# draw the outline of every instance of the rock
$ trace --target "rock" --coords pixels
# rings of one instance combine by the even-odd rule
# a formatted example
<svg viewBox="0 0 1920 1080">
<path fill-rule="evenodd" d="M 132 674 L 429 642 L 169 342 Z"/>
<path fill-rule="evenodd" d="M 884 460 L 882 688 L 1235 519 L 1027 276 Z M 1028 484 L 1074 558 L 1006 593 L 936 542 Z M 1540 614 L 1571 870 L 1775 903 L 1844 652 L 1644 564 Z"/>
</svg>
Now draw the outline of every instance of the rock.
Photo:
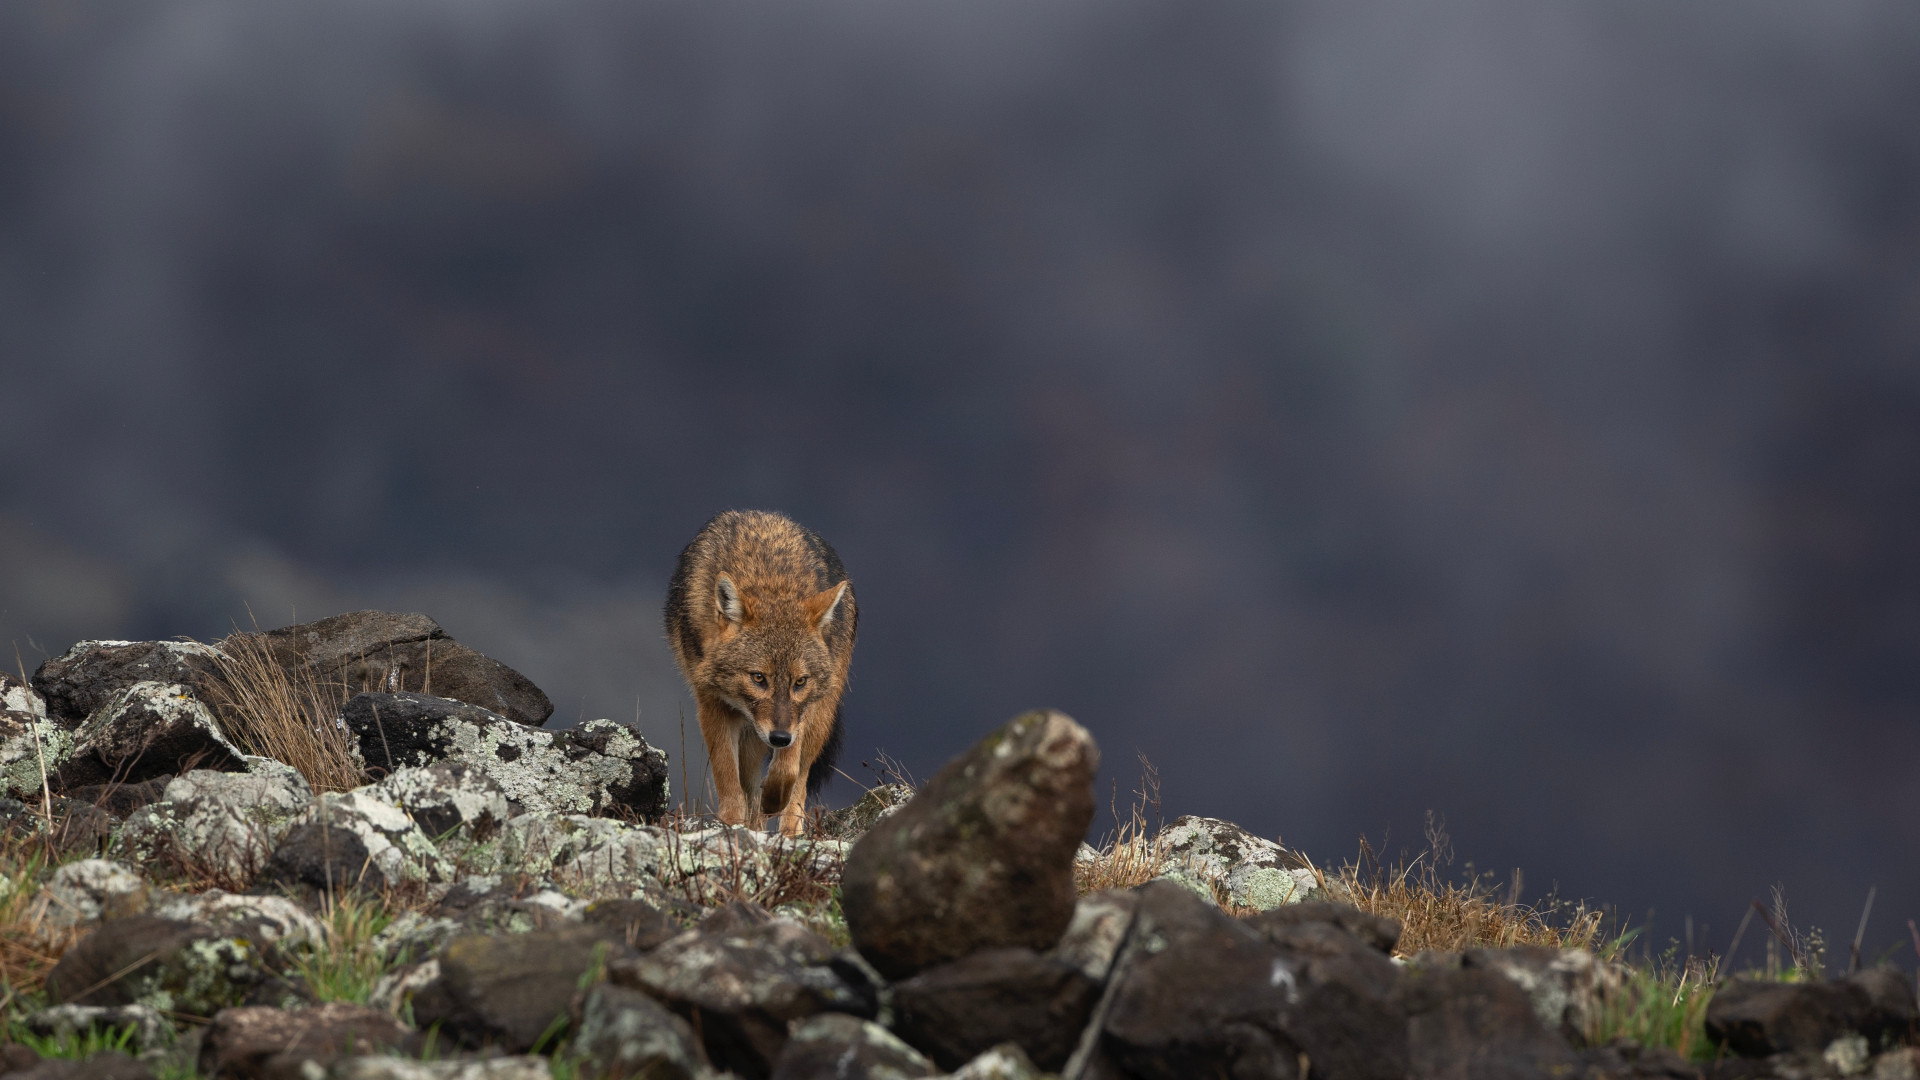
<svg viewBox="0 0 1920 1080">
<path fill-rule="evenodd" d="M 548 697 L 520 673 L 451 639 L 435 621 L 422 614 L 358 611 L 255 635 L 279 664 L 288 671 L 310 672 L 316 680 L 345 686 L 355 691 L 419 692 L 472 704 L 536 728 L 550 717 L 553 707 Z"/>
<path fill-rule="evenodd" d="M 140 1005 L 114 1006 L 93 1006 L 68 1004 L 52 1006 L 29 1013 L 21 1021 L 24 1027 L 36 1035 L 57 1040 L 72 1040 L 91 1032 L 116 1032 L 130 1030 L 132 1047 L 142 1052 L 161 1050 L 173 1044 L 176 1036 L 172 1024 L 154 1008 Z"/>
<path fill-rule="evenodd" d="M 284 897 L 269 895 L 231 894 L 218 889 L 210 889 L 200 893 L 163 896 L 151 905 L 149 913 L 160 918 L 192 923 L 212 929 L 225 936 L 244 939 L 262 948 L 276 950 L 324 948 L 328 942 L 326 930 L 317 918 L 302 906 Z"/>
<path fill-rule="evenodd" d="M 842 884 L 842 902 L 850 932 L 861 953 L 888 978 L 898 978 L 991 947 L 1051 948 L 1067 928 L 1077 903 L 1072 861 L 1093 815 L 1092 781 L 1098 765 L 1098 750 L 1087 731 L 1060 712 L 1035 711 L 1016 718 L 941 769 L 903 809 L 880 821 L 855 845 L 847 859 Z"/>
<path fill-rule="evenodd" d="M 1410 1075 L 1416 1078 L 1471 1078 L 1489 1080 L 1533 1080 L 1539 1076 L 1576 1076 L 1579 1063 L 1566 1039 L 1543 1025 L 1526 992 L 1508 978 L 1486 969 L 1412 966 L 1403 975 L 1400 1000 L 1408 1012 L 1407 1029 Z"/>
<path fill-rule="evenodd" d="M 61 788 L 145 780 L 164 774 L 179 774 L 185 765 L 198 764 L 206 769 L 221 772 L 245 772 L 247 755 L 228 739 L 212 714 L 187 685 L 142 680 L 108 695 L 91 715 L 74 730 L 72 755 L 57 771 L 55 786 Z"/>
<path fill-rule="evenodd" d="M 550 732 L 530 727 L 471 704 L 414 693 L 363 693 L 348 701 L 342 714 L 370 771 L 380 772 L 453 760 L 494 779 L 518 812 L 630 814 L 648 821 L 665 813 L 668 791 L 666 754 L 648 745 L 637 728 L 607 720 L 590 721 L 566 731 Z"/>
<path fill-rule="evenodd" d="M 1752 979 L 1732 979 L 1720 987 L 1708 1003 L 1705 1025 L 1708 1038 L 1726 1044 L 1736 1053 L 1750 1058 L 1785 1052 L 1820 1054 L 1835 1040 L 1851 1032 L 1865 1037 L 1871 1049 L 1883 1049 L 1911 1027 L 1915 1018 L 1915 1000 L 1904 979 L 1888 969 L 1874 969 L 1834 982 L 1784 983 Z"/>
<path fill-rule="evenodd" d="M 1605 1046 L 1589 1048 L 1580 1054 L 1586 1069 L 1577 1074 L 1585 1080 L 1701 1080 L 1702 1070 L 1672 1049 L 1665 1047 L 1644 1047 L 1629 1038 L 1621 1038 Z M 1726 1076 L 1719 1076 L 1715 1080 L 1733 1080 Z M 1719 1064 L 1734 1064 L 1734 1059 Z"/>
<path fill-rule="evenodd" d="M 713 1064 L 754 1080 L 767 1077 L 794 1021 L 830 1010 L 871 1017 L 878 1011 L 872 988 L 858 972 L 837 960 L 829 942 L 790 920 L 775 919 L 749 929 L 716 933 L 694 930 L 678 935 L 646 954 L 608 964 L 609 982 L 646 993 L 694 1021 Z"/>
<path fill-rule="evenodd" d="M 32 676 L 31 685 L 44 697 L 49 716 L 66 729 L 77 728 L 109 702 L 134 685 L 145 682 L 186 687 L 194 695 L 210 687 L 217 678 L 216 650 L 194 642 L 154 641 L 137 642 L 93 640 L 76 643 L 62 656 L 45 661 Z"/>
<path fill-rule="evenodd" d="M 687 929 L 678 919 L 645 900 L 627 898 L 598 901 L 589 905 L 582 916 L 585 922 L 609 932 L 637 951 L 649 951 Z"/>
<path fill-rule="evenodd" d="M 1042 1069 L 1055 1072 L 1065 1065 L 1099 996 L 1101 986 L 1073 964 L 1024 949 L 988 949 L 926 970 L 893 985 L 894 1031 L 944 1069 L 954 1070 L 1000 1043 L 1015 1043 Z"/>
<path fill-rule="evenodd" d="M 589 1065 L 589 1074 L 616 1080 L 629 1077 L 643 1077 L 649 1080 L 695 1080 L 706 1073 L 706 1057 L 690 1024 L 642 992 L 602 982 L 587 991 L 581 1007 L 572 1048 Z"/>
<path fill-rule="evenodd" d="M 913 797 L 915 791 L 905 784 L 891 783 L 871 788 L 851 806 L 826 812 L 821 816 L 820 829 L 826 836 L 845 841 L 853 841 L 864 835 L 877 822 L 895 813 Z"/>
<path fill-rule="evenodd" d="M 815 1080 L 826 1076 L 850 1080 L 901 1080 L 935 1075 L 935 1070 L 927 1059 L 878 1024 L 849 1015 L 830 1013 L 809 1018 L 796 1024 L 773 1069 L 773 1080 Z"/>
<path fill-rule="evenodd" d="M 1074 966 L 1094 983 L 1105 983 L 1113 961 L 1131 925 L 1138 898 L 1137 893 L 1111 890 L 1083 896 L 1078 900 L 1073 917 L 1058 943 L 1047 955 Z"/>
<path fill-rule="evenodd" d="M 993 1048 L 975 1058 L 951 1074 L 949 1080 L 1044 1080 L 1041 1073 L 1016 1044 L 1008 1043 Z"/>
<path fill-rule="evenodd" d="M 421 1036 L 386 1014 L 364 1006 L 334 1002 L 292 1012 L 262 1007 L 232 1007 L 215 1015 L 201 1042 L 197 1066 L 206 1076 L 236 1080 L 304 1080 L 342 1057 L 396 1051 L 413 1057 L 423 1045 Z"/>
<path fill-rule="evenodd" d="M 39 808 L 13 799 L 0 799 L 0 834 L 17 839 L 48 837 L 59 855 L 97 854 L 112 835 L 113 819 L 104 812 L 88 804 L 56 795 L 52 799 L 50 815 Z M 31 797 L 38 804 L 40 796 L 35 792 Z"/>
<path fill-rule="evenodd" d="M 572 1003 L 584 976 L 623 955 L 623 948 L 597 927 L 576 926 L 508 935 L 467 935 L 451 940 L 439 957 L 440 993 L 414 995 L 415 1022 L 423 1027 L 438 1024 L 443 1036 L 468 1047 L 490 1046 L 513 1052 L 552 1048 L 568 1026 Z"/>
<path fill-rule="evenodd" d="M 508 879 L 482 875 L 469 877 L 454 885 L 434 910 L 436 914 L 454 918 L 471 933 L 520 933 L 536 929 L 551 929 L 582 921 L 589 902 L 569 897 L 555 890 L 550 882 L 518 876 Z"/>
<path fill-rule="evenodd" d="M 141 865 L 157 865 L 188 876 L 214 881 L 238 889 L 254 879 L 300 814 L 309 808 L 313 797 L 304 779 L 290 769 L 255 773 L 239 773 L 193 770 L 168 782 L 162 800 L 136 811 L 127 819 L 111 851 Z"/>
<path fill-rule="evenodd" d="M 1244 920 L 1248 926 L 1276 941 L 1285 932 L 1283 928 L 1310 923 L 1328 923 L 1353 936 L 1379 952 L 1390 956 L 1398 944 L 1402 931 L 1401 924 L 1393 919 L 1371 915 L 1349 905 L 1320 901 L 1305 901 L 1259 913 Z"/>
<path fill-rule="evenodd" d="M 50 929 L 92 925 L 105 920 L 139 913 L 147 909 L 148 885 L 138 872 L 117 862 L 95 858 L 68 863 L 57 868 L 35 898 L 35 909 L 41 912 L 42 925 Z"/>
<path fill-rule="evenodd" d="M 47 997 L 53 1002 L 109 1006 L 143 1004 L 173 1015 L 210 1017 L 223 1008 L 244 1003 L 284 1005 L 295 996 L 270 972 L 258 944 L 245 938 L 223 936 L 211 927 L 142 914 L 107 921 L 66 951 L 47 977 Z"/>
<path fill-rule="evenodd" d="M 44 699 L 36 690 L 0 673 L 0 796 L 35 798 L 44 792 L 43 778 L 51 776 L 71 755 L 73 740 L 67 728 L 49 719 Z"/>
<path fill-rule="evenodd" d="M 370 787 L 343 793 L 323 793 L 287 832 L 261 871 L 260 883 L 307 887 L 319 891 L 359 888 L 381 889 L 418 881 L 442 881 L 452 877 L 452 870 L 434 845 L 403 810 L 374 796 Z"/>
<path fill-rule="evenodd" d="M 344 1059 L 326 1073 L 327 1080 L 552 1080 L 547 1059 L 535 1056 L 502 1057 L 468 1061 L 414 1061 L 392 1057 L 381 1056 Z"/>
<path fill-rule="evenodd" d="M 172 774 L 134 783 L 115 783 L 77 786 L 66 789 L 67 797 L 96 806 L 114 817 L 124 819 L 139 809 L 164 798 L 166 784 L 173 779 Z"/>
<path fill-rule="evenodd" d="M 458 833 L 459 838 L 471 842 L 492 840 L 511 815 L 505 792 L 488 774 L 459 762 L 440 761 L 422 768 L 398 768 L 367 789 L 370 796 L 403 809 L 429 838 L 440 844 Z"/>
<path fill-rule="evenodd" d="M 1874 1061 L 1871 1073 L 1872 1080 L 1920 1080 L 1920 1047 L 1895 1047 L 1886 1052 Z"/>
<path fill-rule="evenodd" d="M 1153 882 L 1141 888 L 1134 922 L 1096 1015 L 1100 1036 L 1098 1051 L 1124 1074 L 1148 1080 L 1198 1076 L 1298 1076 L 1304 1055 L 1317 1076 L 1362 1078 L 1407 1076 L 1407 1033 L 1394 993 L 1396 974 L 1387 958 L 1330 924 L 1313 924 L 1282 948 L 1175 883 Z M 1087 1044 L 1066 1071 L 1073 1076 L 1095 1046 Z"/>
<path fill-rule="evenodd" d="M 1167 826 L 1160 836 L 1165 856 L 1163 873 L 1184 878 L 1183 883 L 1220 884 L 1233 906 L 1263 911 L 1310 899 L 1322 899 L 1312 870 L 1287 866 L 1287 852 L 1278 844 L 1252 834 L 1229 821 L 1186 814 Z"/>
<path fill-rule="evenodd" d="M 548 876 L 585 895 L 627 893 L 646 887 L 669 860 L 672 847 L 665 832 L 657 827 L 630 825 L 614 819 L 591 817 L 581 814 L 535 813 L 514 816 L 507 824 L 496 847 L 500 869 Z M 684 852 L 694 850 L 682 836 L 676 845 Z"/>
<path fill-rule="evenodd" d="M 1461 966 L 1467 968 L 1486 968 L 1511 980 L 1525 992 L 1542 1023 L 1579 1046 L 1585 1043 L 1588 1033 L 1597 1030 L 1609 998 L 1621 990 L 1623 973 L 1586 950 L 1521 947 L 1508 949 L 1474 949 L 1462 954 Z"/>
</svg>

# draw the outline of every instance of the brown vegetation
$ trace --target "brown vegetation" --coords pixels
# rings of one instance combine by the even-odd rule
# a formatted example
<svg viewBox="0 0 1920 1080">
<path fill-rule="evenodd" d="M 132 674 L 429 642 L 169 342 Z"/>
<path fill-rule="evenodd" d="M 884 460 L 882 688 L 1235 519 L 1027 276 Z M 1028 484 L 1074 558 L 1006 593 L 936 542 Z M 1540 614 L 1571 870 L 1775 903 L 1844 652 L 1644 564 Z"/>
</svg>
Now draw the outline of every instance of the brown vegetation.
<svg viewBox="0 0 1920 1080">
<path fill-rule="evenodd" d="M 263 634 L 238 632 L 225 639 L 215 651 L 218 680 L 209 696 L 224 732 L 244 751 L 283 762 L 298 770 L 316 792 L 351 790 L 366 782 L 351 751 L 351 736 L 338 719 L 352 691 L 346 685 L 322 679 L 309 665 L 290 672 L 276 660 Z"/>
</svg>

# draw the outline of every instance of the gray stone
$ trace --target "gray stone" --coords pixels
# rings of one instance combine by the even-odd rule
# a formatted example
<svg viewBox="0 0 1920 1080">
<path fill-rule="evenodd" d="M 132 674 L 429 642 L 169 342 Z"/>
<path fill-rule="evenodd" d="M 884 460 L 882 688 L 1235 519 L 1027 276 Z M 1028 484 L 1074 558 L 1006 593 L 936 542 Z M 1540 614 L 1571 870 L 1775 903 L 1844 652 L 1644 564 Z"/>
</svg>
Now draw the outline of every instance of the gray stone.
<svg viewBox="0 0 1920 1080">
<path fill-rule="evenodd" d="M 1029 1059 L 1019 1046 L 1010 1043 L 997 1046 L 981 1054 L 952 1073 L 949 1080 L 1042 1080 L 1042 1073 Z"/>
<path fill-rule="evenodd" d="M 1407 1013 L 1406 1025 L 1409 1073 L 1413 1078 L 1471 1078 L 1489 1080 L 1536 1080 L 1541 1077 L 1578 1075 L 1579 1061 L 1565 1038 L 1542 1023 L 1525 991 L 1508 978 L 1486 969 L 1412 966 L 1407 969 L 1397 997 Z"/>
<path fill-rule="evenodd" d="M 844 841 L 853 841 L 864 835 L 877 822 L 897 812 L 915 795 L 912 788 L 900 783 L 889 783 L 870 788 L 856 803 L 844 808 L 825 812 L 821 817 L 820 828 L 827 836 Z"/>
<path fill-rule="evenodd" d="M 90 1032 L 115 1032 L 131 1030 L 131 1047 L 142 1052 L 162 1050 L 174 1043 L 176 1036 L 174 1026 L 158 1011 L 145 1005 L 97 1006 L 68 1004 L 48 1007 L 27 1014 L 21 1021 L 25 1028 L 37 1035 L 58 1040 L 71 1040 Z"/>
<path fill-rule="evenodd" d="M 44 792 L 43 778 L 49 777 L 71 756 L 73 740 L 69 729 L 49 719 L 44 700 L 38 692 L 6 675 L 0 673 L 0 796 L 36 798 Z"/>
<path fill-rule="evenodd" d="M 530 873 L 549 878 L 579 893 L 592 896 L 624 895 L 649 886 L 671 859 L 675 843 L 658 827 L 631 825 L 611 818 L 537 812 L 522 814 L 508 821 L 498 840 L 491 867 L 503 871 Z M 676 838 L 682 853 L 693 850 L 684 838 Z"/>
<path fill-rule="evenodd" d="M 439 762 L 423 767 L 402 767 L 368 788 L 370 796 L 403 809 L 429 837 L 442 844 L 456 836 L 465 841 L 486 841 L 495 836 L 511 815 L 505 791 L 490 775 L 460 762 Z"/>
<path fill-rule="evenodd" d="M 845 1014 L 830 1013 L 811 1017 L 796 1024 L 772 1071 L 773 1080 L 814 1080 L 828 1076 L 841 1080 L 904 1080 L 935 1075 L 936 1070 L 924 1056 L 876 1023 Z"/>
<path fill-rule="evenodd" d="M 204 1075 L 238 1080 L 304 1080 L 343 1058 L 389 1051 L 416 1056 L 423 1043 L 421 1036 L 385 1013 L 360 1005 L 332 1002 L 293 1012 L 260 1006 L 229 1008 L 216 1015 L 201 1040 L 197 1067 Z"/>
<path fill-rule="evenodd" d="M 1164 850 L 1163 875 L 1186 878 L 1180 883 L 1205 889 L 1218 882 L 1232 905 L 1262 911 L 1311 899 L 1323 899 L 1312 871 L 1288 865 L 1287 851 L 1278 844 L 1252 834 L 1231 822 L 1186 814 L 1168 825 L 1159 836 Z"/>
<path fill-rule="evenodd" d="M 1037 711 L 1016 718 L 941 769 L 902 810 L 880 821 L 856 843 L 847 859 L 842 884 L 842 904 L 854 942 L 865 958 L 892 979 L 990 947 L 1051 948 L 1066 930 L 1075 910 L 1074 858 L 1093 813 L 1092 783 L 1100 756 L 1089 733 L 1059 712 Z"/>
<path fill-rule="evenodd" d="M 93 713 L 73 731 L 73 752 L 58 771 L 54 786 L 61 788 L 147 780 L 160 774 L 178 774 L 184 764 L 197 763 L 209 770 L 224 772 L 245 771 L 247 755 L 228 738 L 212 714 L 190 688 L 180 684 L 146 681 L 133 683 L 107 697 Z"/>
<path fill-rule="evenodd" d="M 1246 919 L 1246 924 L 1276 941 L 1286 928 L 1311 923 L 1328 923 L 1355 937 L 1382 954 L 1391 955 L 1397 945 L 1402 932 L 1402 925 L 1394 919 L 1371 915 L 1349 905 L 1322 901 L 1305 901 L 1259 913 Z"/>
<path fill-rule="evenodd" d="M 552 1075 L 546 1058 L 535 1056 L 511 1056 L 462 1061 L 416 1061 L 386 1056 L 347 1058 L 335 1064 L 326 1074 L 327 1080 L 551 1080 Z"/>
<path fill-rule="evenodd" d="M 95 1054 L 83 1060 L 45 1059 L 23 1069 L 10 1069 L 4 1073 L 8 1080 L 153 1080 L 153 1072 L 144 1064 L 116 1050 Z M 19 1047 L 29 1054 L 33 1052 L 23 1047 Z"/>
<path fill-rule="evenodd" d="M 144 1004 L 165 1013 L 209 1018 L 222 1008 L 245 1003 L 284 1005 L 296 998 L 273 974 L 258 942 L 244 937 L 224 936 L 209 926 L 146 915 L 136 915 L 107 921 L 66 951 L 47 978 L 47 993 L 52 1002 L 109 1006 Z"/>
<path fill-rule="evenodd" d="M 76 643 L 65 654 L 42 663 L 30 682 L 45 700 L 48 715 L 67 729 L 75 728 L 124 691 L 138 683 L 147 682 L 185 686 L 197 694 L 211 686 L 217 675 L 217 650 L 195 642 L 86 640 Z"/>
<path fill-rule="evenodd" d="M 298 817 L 310 808 L 312 793 L 298 773 L 285 769 L 242 773 L 195 770 L 168 782 L 162 799 L 136 811 L 128 818 L 111 850 L 120 857 L 142 865 L 156 865 L 239 889 L 254 879 Z"/>
<path fill-rule="evenodd" d="M 1892 969 L 1875 969 L 1855 974 L 1844 981 L 1793 983 L 1734 978 L 1717 989 L 1707 1007 L 1705 1026 L 1709 1039 L 1725 1043 L 1737 1054 L 1753 1058 L 1784 1052 L 1819 1055 L 1835 1040 L 1849 1033 L 1862 1035 L 1872 1049 L 1885 1049 L 1914 1024 L 1916 1008 L 1910 985 Z"/>
<path fill-rule="evenodd" d="M 35 910 L 39 911 L 42 925 L 50 929 L 92 925 L 108 919 L 140 913 L 146 909 L 148 901 L 148 885 L 138 872 L 120 863 L 104 859 L 87 859 L 66 864 L 56 869 L 34 900 Z"/>
<path fill-rule="evenodd" d="M 257 636 L 277 662 L 289 672 L 310 673 L 316 680 L 346 686 L 352 691 L 417 692 L 469 703 L 536 728 L 550 717 L 553 707 L 546 695 L 520 673 L 451 639 L 435 621 L 422 614 L 359 611 L 266 632 Z"/>
<path fill-rule="evenodd" d="M 369 769 L 377 773 L 453 760 L 494 778 L 518 812 L 628 814 L 654 821 L 665 812 L 668 793 L 666 754 L 648 745 L 637 728 L 607 720 L 594 720 L 565 731 L 552 732 L 533 728 L 471 704 L 414 693 L 363 693 L 348 701 L 342 714 Z"/>
<path fill-rule="evenodd" d="M 295 821 L 262 870 L 263 882 L 307 886 L 315 889 L 396 886 L 406 882 L 450 880 L 454 872 L 433 843 L 403 810 L 374 796 L 368 787 L 348 792 L 323 794 Z"/>
<path fill-rule="evenodd" d="M 444 1037 L 466 1047 L 494 1047 L 513 1052 L 551 1050 L 568 1028 L 572 1002 L 584 977 L 622 956 L 625 948 L 598 927 L 574 926 L 509 935 L 467 935 L 452 940 L 439 956 L 438 992 L 415 992 L 413 999 L 415 1021 L 423 1027 L 438 1024 Z"/>
<path fill-rule="evenodd" d="M 1023 949 L 987 949 L 946 964 L 933 966 L 893 985 L 894 1031 L 944 1069 L 955 1069 L 1001 1043 L 1017 1043 L 1037 1066 L 1050 1071 L 1064 1067 L 1100 994 L 1100 986 L 1075 965 Z"/>
<path fill-rule="evenodd" d="M 322 923 L 304 907 L 285 897 L 270 895 L 234 894 L 218 889 L 210 889 L 200 893 L 164 895 L 152 902 L 147 913 L 160 918 L 193 923 L 210 928 L 225 936 L 243 938 L 259 946 L 276 949 L 318 949 L 327 946 L 327 933 Z"/>
<path fill-rule="evenodd" d="M 615 1079 L 641 1076 L 649 1080 L 695 1080 L 707 1073 L 705 1055 L 691 1025 L 642 992 L 602 982 L 588 990 L 582 1003 L 572 1050 L 583 1057 L 594 1075 Z"/>
<path fill-rule="evenodd" d="M 1610 998 L 1619 992 L 1625 978 L 1622 971 L 1583 949 L 1553 949 L 1541 947 L 1522 947 L 1507 949 L 1473 949 L 1462 954 L 1462 968 L 1484 968 L 1508 978 L 1526 993 L 1536 1014 L 1548 1029 L 1559 1032 L 1576 1045 L 1583 1045 L 1589 1032 L 1597 1030 Z"/>
<path fill-rule="evenodd" d="M 1047 955 L 1074 966 L 1095 983 L 1105 983 L 1114 959 L 1130 927 L 1138 899 L 1135 892 L 1109 890 L 1080 897 L 1069 925 L 1059 941 Z"/>
</svg>

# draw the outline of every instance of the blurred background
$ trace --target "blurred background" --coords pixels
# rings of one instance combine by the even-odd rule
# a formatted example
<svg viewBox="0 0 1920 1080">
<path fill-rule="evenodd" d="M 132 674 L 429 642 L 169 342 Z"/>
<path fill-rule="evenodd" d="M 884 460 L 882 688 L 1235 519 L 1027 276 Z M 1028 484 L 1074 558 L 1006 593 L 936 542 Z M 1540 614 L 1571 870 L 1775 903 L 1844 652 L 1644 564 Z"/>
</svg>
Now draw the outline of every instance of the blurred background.
<svg viewBox="0 0 1920 1080">
<path fill-rule="evenodd" d="M 632 718 L 675 756 L 687 700 L 659 630 L 659 603 L 679 548 L 720 508 L 782 509 L 838 546 L 863 609 L 843 769 L 885 752 L 920 777 L 1023 707 L 1059 706 L 1097 734 L 1122 809 L 1147 757 L 1160 770 L 1164 813 L 1224 816 L 1332 864 L 1374 846 L 1416 849 L 1430 809 L 1477 868 L 1613 906 L 1663 944 L 1691 916 L 1701 947 L 1723 948 L 1748 903 L 1782 882 L 1796 923 L 1821 925 L 1843 958 L 1870 886 L 1880 889 L 1864 951 L 1913 964 L 1905 920 L 1920 915 L 1920 12 L 1909 3 L 1327 4 L 1190 1 L 675 3 L 602 0 L 310 0 L 297 4 L 12 0 L 0 14 L 0 639 L 29 671 L 79 638 L 213 637 L 366 607 L 421 611 L 546 689 L 560 723 Z"/>
</svg>

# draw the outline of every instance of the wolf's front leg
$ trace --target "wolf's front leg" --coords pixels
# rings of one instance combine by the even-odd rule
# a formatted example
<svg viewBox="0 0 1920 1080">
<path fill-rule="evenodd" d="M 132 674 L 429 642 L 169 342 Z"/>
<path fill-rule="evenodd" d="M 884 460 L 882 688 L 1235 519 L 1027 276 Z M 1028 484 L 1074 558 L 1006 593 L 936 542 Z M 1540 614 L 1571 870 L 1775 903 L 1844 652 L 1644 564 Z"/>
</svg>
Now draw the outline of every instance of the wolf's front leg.
<svg viewBox="0 0 1920 1080">
<path fill-rule="evenodd" d="M 804 822 L 805 785 L 799 773 L 804 746 L 796 745 L 776 752 L 762 792 L 761 807 L 768 815 L 778 815 L 780 831 L 787 836 L 800 836 Z"/>
<path fill-rule="evenodd" d="M 745 824 L 748 816 L 747 798 L 742 786 L 739 756 L 739 729 L 742 723 L 737 713 L 723 702 L 703 696 L 697 700 L 698 718 L 707 753 L 716 797 L 718 801 L 717 816 L 722 823 L 733 825 Z"/>
</svg>

